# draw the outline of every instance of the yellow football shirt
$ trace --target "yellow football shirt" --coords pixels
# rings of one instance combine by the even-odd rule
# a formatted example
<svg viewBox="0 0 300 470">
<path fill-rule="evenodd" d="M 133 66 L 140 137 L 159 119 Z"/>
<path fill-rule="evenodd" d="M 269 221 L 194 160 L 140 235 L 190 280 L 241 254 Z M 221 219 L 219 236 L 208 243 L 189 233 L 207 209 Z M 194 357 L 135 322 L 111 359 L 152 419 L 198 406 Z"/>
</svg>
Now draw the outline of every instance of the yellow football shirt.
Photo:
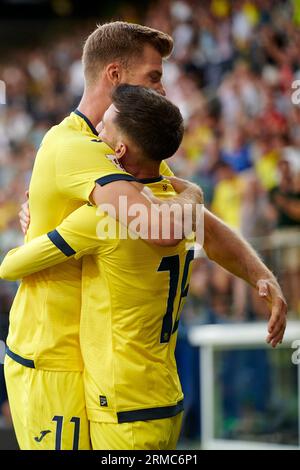
<svg viewBox="0 0 300 470">
<path fill-rule="evenodd" d="M 72 214 L 55 230 L 10 253 L 1 267 L 0 275 L 11 278 L 26 275 L 31 272 L 64 261 L 67 256 L 83 257 L 88 263 L 83 265 L 82 290 L 82 305 L 80 331 L 80 341 L 83 358 L 87 409 L 89 420 L 107 422 L 126 422 L 171 417 L 183 410 L 182 402 L 183 396 L 178 376 L 174 353 L 180 312 L 188 291 L 191 262 L 195 256 L 193 248 L 188 249 L 185 240 L 174 247 L 159 247 L 138 239 L 120 237 L 99 239 L 95 229 L 105 217 L 104 213 L 97 214 L 95 206 L 84 205 Z M 157 197 L 169 197 L 175 194 L 170 182 L 161 178 L 148 184 Z"/>
<path fill-rule="evenodd" d="M 79 325 L 81 305 L 81 262 L 73 259 L 54 269 L 50 268 L 26 278 L 19 288 L 10 313 L 10 325 L 7 343 L 12 356 L 21 363 L 30 367 L 51 370 L 82 370 L 82 359 L 79 342 Z M 119 179 L 129 179 L 133 178 L 115 166 L 108 156 L 114 152 L 97 138 L 96 131 L 86 117 L 77 110 L 57 125 L 53 127 L 46 135 L 37 154 L 29 190 L 29 198 L 31 220 L 27 238 L 27 242 L 55 228 L 69 214 L 89 200 L 89 196 L 95 185 L 95 180 L 108 175 L 118 175 Z M 163 171 L 168 171 L 164 163 Z"/>
</svg>

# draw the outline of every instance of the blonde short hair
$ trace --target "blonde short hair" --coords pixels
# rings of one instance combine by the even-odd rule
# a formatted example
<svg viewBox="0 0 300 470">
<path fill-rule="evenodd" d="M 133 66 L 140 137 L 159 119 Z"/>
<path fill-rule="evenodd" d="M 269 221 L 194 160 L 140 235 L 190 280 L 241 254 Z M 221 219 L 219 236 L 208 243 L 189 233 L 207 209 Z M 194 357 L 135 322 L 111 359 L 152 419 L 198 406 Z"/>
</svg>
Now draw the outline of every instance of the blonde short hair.
<svg viewBox="0 0 300 470">
<path fill-rule="evenodd" d="M 133 58 L 142 55 L 145 45 L 150 45 L 160 53 L 163 59 L 171 54 L 173 47 L 173 40 L 169 35 L 160 31 L 142 25 L 118 21 L 99 25 L 90 35 L 87 39 L 84 46 L 82 59 L 84 70 L 85 80 L 88 85 L 94 82 L 97 78 L 99 71 L 106 65 L 115 60 L 120 60 L 125 66 Z"/>
</svg>

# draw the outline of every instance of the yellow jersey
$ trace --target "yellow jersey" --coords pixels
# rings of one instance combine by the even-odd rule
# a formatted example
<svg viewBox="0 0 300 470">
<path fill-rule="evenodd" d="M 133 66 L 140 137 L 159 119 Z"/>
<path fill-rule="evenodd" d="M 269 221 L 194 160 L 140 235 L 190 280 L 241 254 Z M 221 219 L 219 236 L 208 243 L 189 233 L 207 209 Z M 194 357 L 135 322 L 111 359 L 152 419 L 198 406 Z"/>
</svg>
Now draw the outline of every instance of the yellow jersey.
<svg viewBox="0 0 300 470">
<path fill-rule="evenodd" d="M 96 207 L 86 204 L 67 217 L 57 229 L 9 253 L 1 266 L 0 275 L 13 278 L 22 276 L 65 260 L 67 256 L 79 259 L 84 255 L 82 277 L 82 304 L 80 330 L 80 342 L 84 365 L 85 388 L 88 417 L 93 421 L 117 423 L 165 418 L 178 414 L 183 408 L 183 396 L 174 356 L 180 312 L 188 292 L 191 263 L 194 257 L 194 249 L 188 246 L 185 239 L 174 247 L 159 247 L 129 236 L 125 239 L 119 237 L 109 238 L 98 239 L 96 227 L 105 216 L 103 212 L 97 215 Z M 174 196 L 173 186 L 161 177 L 147 184 L 158 198 Z"/>
<path fill-rule="evenodd" d="M 232 228 L 239 230 L 241 226 L 242 197 L 245 185 L 243 179 L 239 176 L 234 176 L 234 178 L 229 179 L 225 179 L 217 183 L 215 188 L 213 200 L 211 205 L 211 209 L 214 214 L 219 217 Z"/>
<path fill-rule="evenodd" d="M 81 306 L 81 262 L 71 259 L 62 266 L 47 269 L 24 279 L 20 286 L 11 309 L 9 333 L 7 341 L 8 353 L 17 361 L 26 366 L 49 370 L 82 370 L 83 365 L 79 342 L 79 326 Z M 27 238 L 27 242 L 55 228 L 69 214 L 88 201 L 97 179 L 114 174 L 116 179 L 132 180 L 132 176 L 116 167 L 110 158 L 113 150 L 98 139 L 97 132 L 89 121 L 80 111 L 76 110 L 46 134 L 36 157 L 29 192 L 29 201 L 31 220 Z"/>
</svg>

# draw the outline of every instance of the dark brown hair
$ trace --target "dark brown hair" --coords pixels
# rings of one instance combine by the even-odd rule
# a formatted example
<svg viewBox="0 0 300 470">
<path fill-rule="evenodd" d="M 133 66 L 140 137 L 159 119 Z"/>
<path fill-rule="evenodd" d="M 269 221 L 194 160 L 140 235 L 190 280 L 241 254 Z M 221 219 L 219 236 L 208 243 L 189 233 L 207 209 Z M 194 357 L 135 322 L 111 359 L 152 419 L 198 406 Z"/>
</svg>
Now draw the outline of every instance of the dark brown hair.
<svg viewBox="0 0 300 470">
<path fill-rule="evenodd" d="M 161 161 L 170 157 L 176 152 L 182 141 L 184 129 L 183 124 L 183 119 L 179 109 L 167 99 L 153 90 L 139 86 L 135 86 L 126 84 L 121 84 L 113 90 L 112 101 L 117 111 L 115 123 L 119 128 L 125 134 L 141 149 L 141 154 L 150 160 Z"/>
<path fill-rule="evenodd" d="M 102 67 L 115 60 L 120 60 L 123 64 L 127 64 L 129 60 L 142 54 L 145 45 L 148 44 L 155 48 L 160 53 L 163 59 L 171 54 L 173 46 L 173 40 L 169 35 L 160 31 L 145 26 L 119 21 L 98 25 L 96 30 L 88 37 L 84 46 L 82 60 L 84 68 L 85 79 L 88 84 L 93 82 L 97 78 L 97 74 Z"/>
</svg>

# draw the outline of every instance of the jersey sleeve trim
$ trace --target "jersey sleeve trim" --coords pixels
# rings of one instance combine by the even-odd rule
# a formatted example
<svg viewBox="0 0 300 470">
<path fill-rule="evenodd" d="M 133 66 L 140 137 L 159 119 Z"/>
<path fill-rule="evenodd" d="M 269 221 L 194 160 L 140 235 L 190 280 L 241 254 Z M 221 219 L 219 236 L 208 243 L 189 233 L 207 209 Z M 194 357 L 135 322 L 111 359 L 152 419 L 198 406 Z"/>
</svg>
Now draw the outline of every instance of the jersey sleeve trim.
<svg viewBox="0 0 300 470">
<path fill-rule="evenodd" d="M 169 418 L 175 416 L 180 413 L 184 410 L 183 403 L 183 399 L 175 405 L 153 408 L 144 409 L 127 411 L 123 412 L 118 412 L 117 415 L 118 419 L 118 423 L 132 422 L 137 421 L 143 421 Z"/>
<path fill-rule="evenodd" d="M 64 239 L 58 232 L 57 230 L 54 230 L 50 232 L 47 235 L 50 240 L 65 256 L 69 257 L 77 253 L 73 249 Z"/>
<path fill-rule="evenodd" d="M 131 175 L 127 174 L 123 174 L 119 173 L 121 174 L 113 174 L 102 177 L 96 180 L 95 182 L 101 186 L 103 186 L 112 182 L 119 181 L 137 181 L 136 178 Z"/>
<path fill-rule="evenodd" d="M 11 359 L 20 364 L 23 366 L 30 368 L 35 368 L 35 365 L 33 360 L 27 359 L 17 354 L 12 351 L 7 347 L 6 349 L 6 353 Z"/>
</svg>

